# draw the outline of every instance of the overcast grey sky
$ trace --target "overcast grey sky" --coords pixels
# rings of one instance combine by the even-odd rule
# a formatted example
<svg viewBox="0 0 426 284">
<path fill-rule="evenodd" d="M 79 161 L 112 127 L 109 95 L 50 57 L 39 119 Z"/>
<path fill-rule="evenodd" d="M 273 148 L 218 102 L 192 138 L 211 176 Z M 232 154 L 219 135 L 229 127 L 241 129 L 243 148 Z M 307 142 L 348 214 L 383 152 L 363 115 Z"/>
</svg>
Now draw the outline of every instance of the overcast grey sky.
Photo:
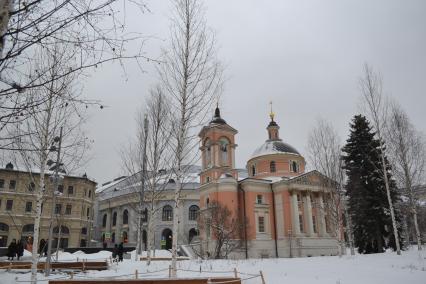
<svg viewBox="0 0 426 284">
<path fill-rule="evenodd" d="M 426 1 L 396 1 L 384 0 L 346 1 L 338 0 L 332 1 L 213 0 L 205 2 L 207 23 L 216 33 L 220 59 L 226 67 L 227 80 L 220 104 L 223 118 L 232 126 L 238 130 L 236 160 L 238 167 L 243 167 L 251 154 L 267 137 L 265 128 L 268 123 L 269 101 L 273 101 L 281 138 L 295 147 L 305 156 L 308 133 L 318 117 L 330 120 L 338 130 L 342 139 L 346 140 L 349 129 L 348 125 L 353 115 L 358 113 L 359 94 L 358 79 L 362 74 L 363 63 L 367 62 L 383 75 L 385 92 L 399 101 L 419 130 L 426 132 Z M 132 62 L 125 66 L 125 75 L 118 65 L 102 67 L 86 80 L 85 95 L 91 98 L 100 99 L 108 108 L 93 111 L 86 129 L 95 141 L 92 151 L 93 158 L 87 168 L 87 174 L 102 183 L 123 174 L 119 150 L 135 132 L 135 113 L 142 105 L 150 87 L 157 82 L 157 76 L 151 62 L 145 62 L 143 74 Z M 142 14 L 128 5 L 126 11 L 126 23 L 130 29 L 152 37 L 145 45 L 146 56 L 157 57 L 167 40 L 170 10 L 170 1 L 146 1 L 151 12 Z"/>
</svg>

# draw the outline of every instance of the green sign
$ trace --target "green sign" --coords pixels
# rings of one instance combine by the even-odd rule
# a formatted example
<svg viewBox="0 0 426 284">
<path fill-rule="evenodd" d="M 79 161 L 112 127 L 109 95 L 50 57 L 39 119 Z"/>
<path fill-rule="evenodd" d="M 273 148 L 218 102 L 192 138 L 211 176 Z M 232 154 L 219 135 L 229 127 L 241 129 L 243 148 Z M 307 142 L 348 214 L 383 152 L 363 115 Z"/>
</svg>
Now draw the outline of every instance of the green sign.
<svg viewBox="0 0 426 284">
<path fill-rule="evenodd" d="M 110 240 L 111 238 L 111 233 L 107 232 L 105 234 L 105 240 Z"/>
<path fill-rule="evenodd" d="M 164 249 L 166 246 L 166 240 L 161 240 L 160 243 L 161 248 Z"/>
</svg>

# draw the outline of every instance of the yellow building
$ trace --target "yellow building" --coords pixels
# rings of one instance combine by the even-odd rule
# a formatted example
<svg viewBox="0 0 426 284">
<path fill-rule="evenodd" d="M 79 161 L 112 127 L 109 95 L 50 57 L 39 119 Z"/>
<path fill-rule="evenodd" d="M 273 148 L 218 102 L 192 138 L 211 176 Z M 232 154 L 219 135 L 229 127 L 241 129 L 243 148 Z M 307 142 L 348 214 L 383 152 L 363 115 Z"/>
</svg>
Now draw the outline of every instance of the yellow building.
<svg viewBox="0 0 426 284">
<path fill-rule="evenodd" d="M 51 216 L 52 203 L 53 185 L 50 179 L 50 175 L 46 175 L 46 183 L 43 200 L 42 211 L 42 217 L 40 231 L 40 240 L 47 240 L 50 225 L 54 225 L 54 246 L 55 248 L 59 236 L 61 248 L 87 246 L 91 237 L 91 231 L 93 220 L 93 208 L 96 183 L 85 176 L 81 177 L 65 175 L 56 192 L 56 203 L 54 216 Z M 0 169 L 0 247 L 5 247 L 14 239 L 18 240 L 21 239 L 29 246 L 31 246 L 34 229 L 34 224 L 36 205 L 36 187 L 39 183 L 40 174 L 26 171 L 16 170 L 10 162 L 5 169 Z"/>
</svg>

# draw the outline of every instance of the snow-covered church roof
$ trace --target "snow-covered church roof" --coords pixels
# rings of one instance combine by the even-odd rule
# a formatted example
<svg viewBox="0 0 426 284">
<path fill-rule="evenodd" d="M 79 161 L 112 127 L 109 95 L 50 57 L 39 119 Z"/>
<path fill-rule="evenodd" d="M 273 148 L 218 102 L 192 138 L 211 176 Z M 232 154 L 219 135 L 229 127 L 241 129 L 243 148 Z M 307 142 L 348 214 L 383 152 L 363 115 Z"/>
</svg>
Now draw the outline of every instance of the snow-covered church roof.
<svg viewBox="0 0 426 284">
<path fill-rule="evenodd" d="M 251 159 L 261 156 L 273 154 L 291 154 L 300 155 L 300 153 L 292 146 L 280 140 L 268 140 L 255 150 L 250 158 Z"/>
</svg>

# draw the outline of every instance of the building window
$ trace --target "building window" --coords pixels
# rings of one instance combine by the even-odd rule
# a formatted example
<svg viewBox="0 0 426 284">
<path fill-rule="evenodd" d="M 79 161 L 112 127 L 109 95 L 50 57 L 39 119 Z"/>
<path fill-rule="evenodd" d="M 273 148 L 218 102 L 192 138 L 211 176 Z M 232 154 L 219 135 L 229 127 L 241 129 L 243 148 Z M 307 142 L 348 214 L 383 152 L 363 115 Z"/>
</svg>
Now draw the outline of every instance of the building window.
<svg viewBox="0 0 426 284">
<path fill-rule="evenodd" d="M 258 204 L 262 204 L 263 202 L 263 196 L 261 195 L 257 195 L 256 203 Z"/>
<path fill-rule="evenodd" d="M 28 201 L 30 202 L 26 202 L 25 211 L 26 212 L 28 213 L 32 211 L 32 202 Z"/>
<path fill-rule="evenodd" d="M 55 207 L 55 214 L 61 214 L 62 210 L 62 204 L 56 204 Z"/>
<path fill-rule="evenodd" d="M 88 195 L 89 198 L 91 198 L 92 192 L 93 191 L 89 190 Z"/>
<path fill-rule="evenodd" d="M 58 185 L 57 190 L 58 192 L 63 193 L 64 186 L 62 185 Z"/>
<path fill-rule="evenodd" d="M 206 178 L 206 182 L 209 183 L 210 181 L 210 177 L 208 175 Z"/>
<path fill-rule="evenodd" d="M 258 219 L 258 232 L 263 233 L 265 232 L 265 221 L 263 216 L 259 216 Z"/>
<path fill-rule="evenodd" d="M 299 214 L 299 224 L 300 232 L 303 233 L 304 231 L 304 227 L 303 222 L 304 224 L 303 219 L 303 215 L 301 214 Z"/>
<path fill-rule="evenodd" d="M 162 216 L 162 221 L 172 221 L 173 219 L 173 208 L 171 206 L 167 205 L 163 207 Z"/>
<path fill-rule="evenodd" d="M 16 187 L 16 180 L 10 180 L 9 185 L 9 189 L 14 190 Z"/>
<path fill-rule="evenodd" d="M 0 179 L 0 187 L 1 189 L 4 188 L 4 181 L 5 183 L 4 179 Z"/>
<path fill-rule="evenodd" d="M 294 172 L 295 173 L 299 172 L 299 166 L 297 162 L 295 161 L 290 161 L 290 172 Z"/>
<path fill-rule="evenodd" d="M 205 143 L 205 158 L 206 168 L 210 168 L 211 166 L 211 144 L 209 139 L 207 139 Z"/>
<path fill-rule="evenodd" d="M 256 174 L 256 169 L 255 165 L 252 165 L 251 170 L 252 177 L 253 176 L 257 175 Z"/>
<path fill-rule="evenodd" d="M 0 222 L 0 231 L 7 232 L 9 231 L 9 226 L 7 224 L 3 223 Z"/>
<path fill-rule="evenodd" d="M 189 220 L 194 221 L 198 219 L 199 213 L 199 207 L 197 205 L 193 205 L 189 207 Z"/>
<path fill-rule="evenodd" d="M 13 207 L 13 200 L 7 200 L 6 203 L 6 210 L 8 211 L 12 211 Z"/>
<path fill-rule="evenodd" d="M 107 219 L 107 214 L 104 214 L 103 217 L 102 223 L 102 227 L 105 228 L 106 227 Z"/>
<path fill-rule="evenodd" d="M 316 233 L 317 233 L 317 230 L 316 217 L 314 214 L 312 217 L 313 228 L 313 232 Z"/>
<path fill-rule="evenodd" d="M 72 205 L 69 204 L 66 206 L 65 215 L 71 215 L 72 209 Z"/>
<path fill-rule="evenodd" d="M 33 192 L 35 189 L 35 184 L 36 183 L 32 182 L 28 185 L 28 191 Z"/>
<path fill-rule="evenodd" d="M 34 232 L 34 224 L 26 224 L 28 225 L 24 225 L 22 229 L 22 233 L 25 234 L 33 234 Z"/>
<path fill-rule="evenodd" d="M 142 213 L 142 222 L 147 222 L 148 220 L 148 210 L 149 209 L 145 208 Z"/>
<path fill-rule="evenodd" d="M 126 208 L 123 212 L 123 225 L 127 225 L 128 223 L 128 211 Z"/>
<path fill-rule="evenodd" d="M 229 149 L 228 150 L 229 142 L 226 138 L 221 138 L 219 142 L 220 148 L 221 165 L 226 166 L 230 164 L 229 161 L 229 157 L 228 153 Z"/>
<path fill-rule="evenodd" d="M 74 193 L 74 187 L 72 186 L 68 186 L 68 195 L 73 195 Z"/>
<path fill-rule="evenodd" d="M 86 216 L 88 220 L 90 217 L 90 208 L 87 208 L 86 212 Z"/>
<path fill-rule="evenodd" d="M 272 173 L 276 172 L 276 165 L 275 161 L 271 161 L 270 164 L 270 172 Z"/>
<path fill-rule="evenodd" d="M 116 226 L 117 220 L 117 212 L 114 212 L 113 215 L 112 226 Z"/>
<path fill-rule="evenodd" d="M 87 235 L 87 228 L 85 227 L 84 226 L 81 230 L 81 234 L 83 235 Z"/>
</svg>

